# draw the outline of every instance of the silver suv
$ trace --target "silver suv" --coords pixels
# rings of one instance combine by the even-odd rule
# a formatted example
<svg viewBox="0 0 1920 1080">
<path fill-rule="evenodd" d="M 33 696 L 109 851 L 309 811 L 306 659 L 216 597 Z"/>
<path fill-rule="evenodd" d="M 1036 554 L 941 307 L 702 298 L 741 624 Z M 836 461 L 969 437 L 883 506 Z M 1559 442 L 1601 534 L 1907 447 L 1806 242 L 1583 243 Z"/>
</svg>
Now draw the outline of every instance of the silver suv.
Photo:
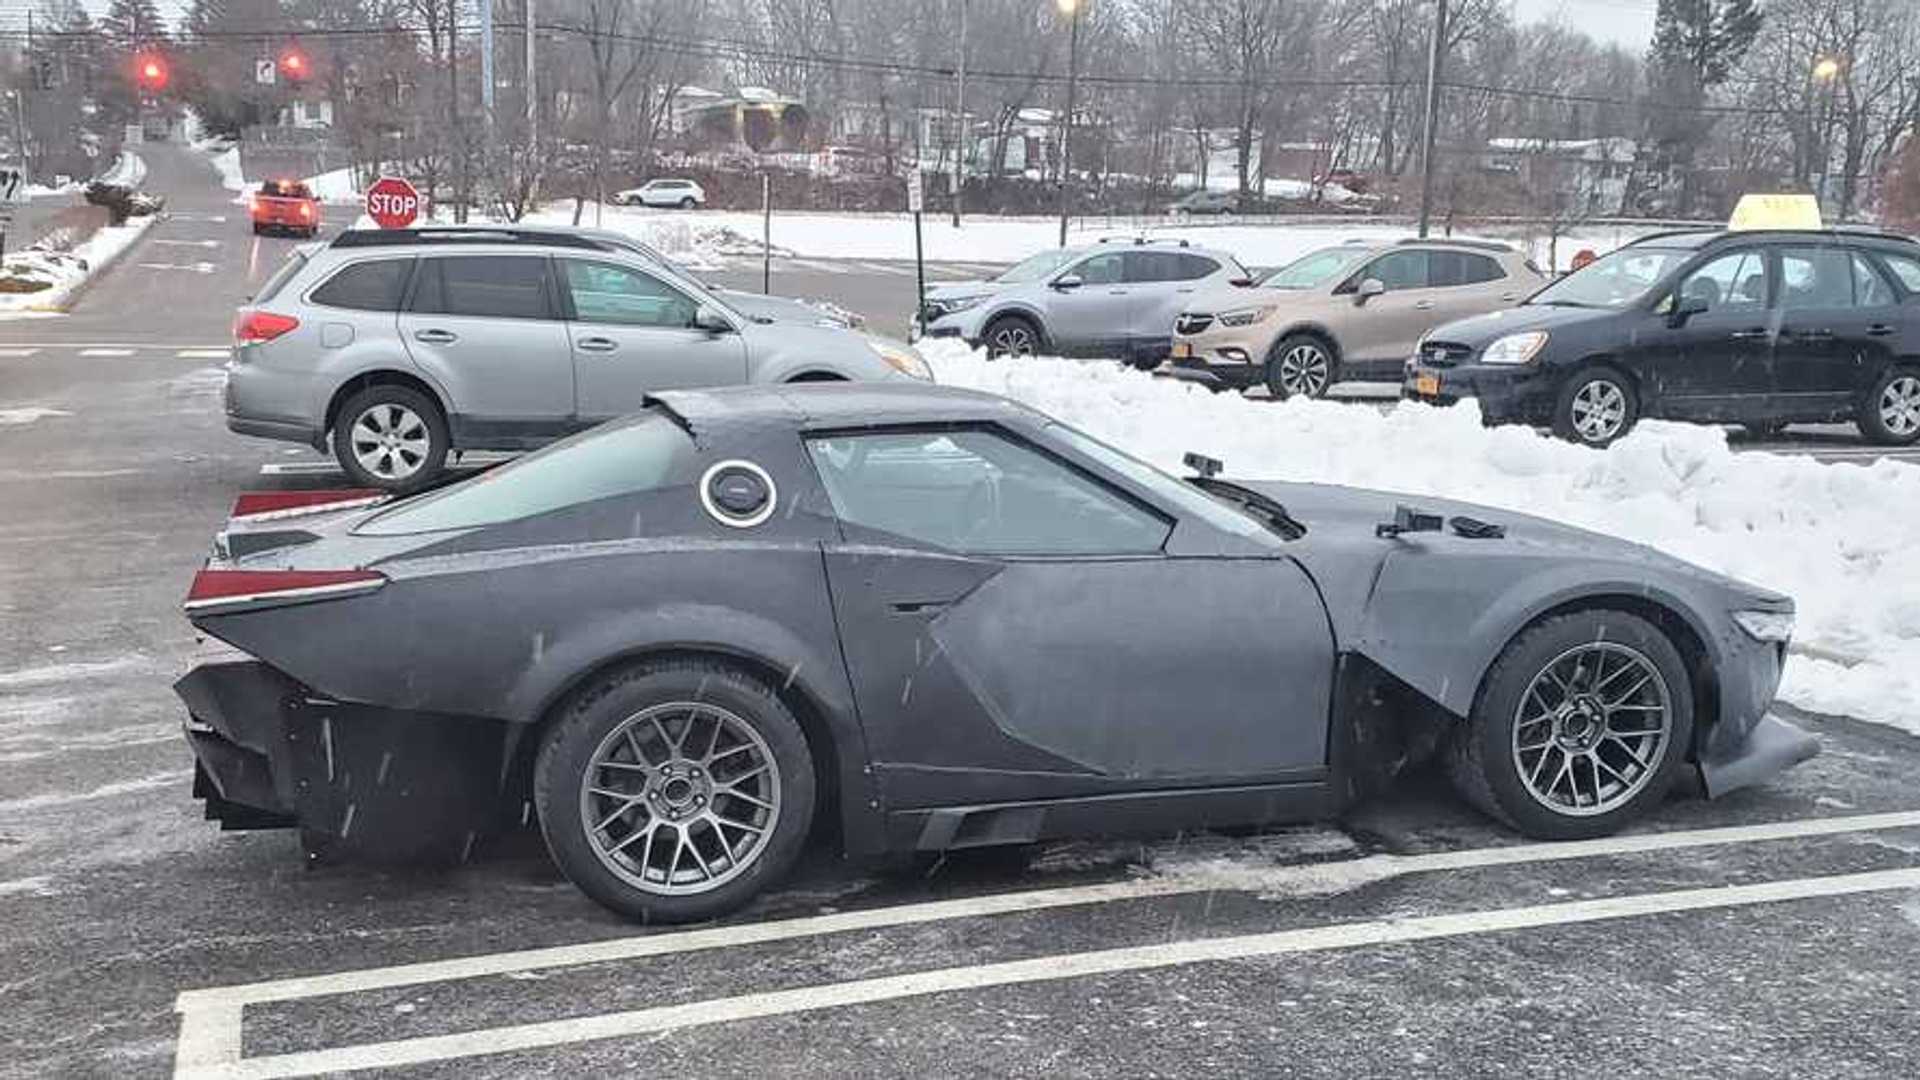
<svg viewBox="0 0 1920 1080">
<path fill-rule="evenodd" d="M 744 383 L 932 377 L 920 355 L 908 346 L 851 330 L 796 302 L 783 314 L 742 311 L 721 294 L 624 244 L 589 234 L 509 229 L 344 231 L 329 244 L 301 245 L 236 317 L 224 402 L 229 429 L 241 434 L 298 442 L 332 452 L 353 483 L 393 490 L 416 490 L 439 475 L 450 450 L 526 450 L 634 410 L 655 391 Z"/>
<path fill-rule="evenodd" d="M 1041 252 L 988 281 L 929 287 L 915 328 L 927 338 L 956 337 L 993 355 L 1024 355 L 1041 352 L 1070 356 L 1117 357 L 1150 369 L 1169 353 L 1174 318 L 1197 293 L 1249 278 L 1247 272 L 1230 254 L 1176 243 L 1123 239 Z"/>
</svg>

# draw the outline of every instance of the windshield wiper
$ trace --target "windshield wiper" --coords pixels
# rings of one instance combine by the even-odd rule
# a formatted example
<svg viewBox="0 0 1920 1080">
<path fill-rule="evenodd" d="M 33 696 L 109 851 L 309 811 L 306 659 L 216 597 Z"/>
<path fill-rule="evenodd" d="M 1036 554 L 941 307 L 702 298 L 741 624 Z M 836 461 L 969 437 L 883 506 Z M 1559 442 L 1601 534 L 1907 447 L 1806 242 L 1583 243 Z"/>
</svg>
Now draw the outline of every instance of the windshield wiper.
<svg viewBox="0 0 1920 1080">
<path fill-rule="evenodd" d="M 1588 304 L 1576 301 L 1563 299 L 1553 299 L 1542 301 L 1529 301 L 1529 306 L 1545 306 L 1558 307 L 1587 308 L 1593 306 Z"/>
<path fill-rule="evenodd" d="M 1231 503 L 1283 538 L 1290 540 L 1298 539 L 1306 534 L 1305 526 L 1289 515 L 1283 504 L 1254 490 L 1210 476 L 1187 477 L 1188 482 L 1215 497 Z"/>
</svg>

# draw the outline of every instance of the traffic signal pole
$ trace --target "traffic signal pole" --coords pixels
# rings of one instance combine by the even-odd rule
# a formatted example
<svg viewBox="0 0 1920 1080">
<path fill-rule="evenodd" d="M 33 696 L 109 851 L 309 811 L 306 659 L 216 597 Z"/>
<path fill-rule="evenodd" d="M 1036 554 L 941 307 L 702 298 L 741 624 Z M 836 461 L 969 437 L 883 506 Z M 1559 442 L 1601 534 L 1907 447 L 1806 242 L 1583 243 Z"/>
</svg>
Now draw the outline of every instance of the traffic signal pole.
<svg viewBox="0 0 1920 1080">
<path fill-rule="evenodd" d="M 1422 180 L 1417 236 L 1423 239 L 1429 236 L 1430 222 L 1430 208 L 1435 168 L 1434 155 L 1436 140 L 1436 128 L 1441 87 L 1441 70 L 1444 59 L 1449 0 L 1438 0 L 1430 54 L 1424 122 L 1422 162 Z"/>
</svg>

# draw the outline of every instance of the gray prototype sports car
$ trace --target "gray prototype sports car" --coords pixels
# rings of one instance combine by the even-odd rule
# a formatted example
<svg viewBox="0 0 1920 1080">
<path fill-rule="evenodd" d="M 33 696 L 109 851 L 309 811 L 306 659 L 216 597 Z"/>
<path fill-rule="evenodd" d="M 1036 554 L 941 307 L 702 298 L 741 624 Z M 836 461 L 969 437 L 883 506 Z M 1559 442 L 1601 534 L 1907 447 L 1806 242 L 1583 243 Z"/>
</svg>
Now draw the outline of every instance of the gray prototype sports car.
<svg viewBox="0 0 1920 1080">
<path fill-rule="evenodd" d="M 1438 757 L 1469 801 L 1530 837 L 1575 838 L 1611 832 L 1655 808 L 1677 782 L 1712 795 L 1759 781 L 1817 752 L 1813 738 L 1769 713 L 1792 621 L 1791 601 L 1609 537 L 1500 511 L 1337 487 L 1221 480 L 1217 461 L 1191 456 L 1197 476 L 1178 480 L 1028 408 L 993 396 L 929 386 L 828 385 L 664 393 L 637 413 L 446 489 L 397 501 L 357 492 L 243 500 L 185 601 L 193 625 L 239 650 L 179 682 L 208 816 L 234 828 L 299 827 L 309 851 L 404 859 L 467 852 L 477 838 L 537 817 L 555 860 L 586 893 L 616 911 L 652 921 L 704 919 L 738 906 L 790 868 L 811 832 L 856 856 L 1332 816 L 1410 763 Z"/>
</svg>

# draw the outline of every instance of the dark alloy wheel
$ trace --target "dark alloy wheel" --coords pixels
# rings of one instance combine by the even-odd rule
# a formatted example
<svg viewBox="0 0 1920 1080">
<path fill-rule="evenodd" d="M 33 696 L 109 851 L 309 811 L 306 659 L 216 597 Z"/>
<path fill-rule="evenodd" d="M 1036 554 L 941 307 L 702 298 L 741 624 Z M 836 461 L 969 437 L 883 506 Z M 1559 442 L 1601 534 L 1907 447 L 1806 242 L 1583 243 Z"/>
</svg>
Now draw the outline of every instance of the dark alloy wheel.
<svg viewBox="0 0 1920 1080">
<path fill-rule="evenodd" d="M 1487 674 L 1468 722 L 1454 734 L 1446 761 L 1455 784 L 1468 800 L 1527 835 L 1544 839 L 1572 839 L 1610 834 L 1660 803 L 1671 786 L 1691 747 L 1694 705 L 1688 670 L 1677 649 L 1661 630 L 1638 616 L 1615 610 L 1590 610 L 1554 617 L 1525 630 L 1510 643 Z"/>
<path fill-rule="evenodd" d="M 1266 368 L 1266 381 L 1271 395 L 1278 400 L 1293 397 L 1321 398 L 1337 379 L 1338 366 L 1331 349 L 1321 338 L 1308 334 L 1295 334 L 1282 339 L 1270 351 Z"/>
<path fill-rule="evenodd" d="M 697 207 L 697 202 L 692 196 L 682 197 L 678 205 L 680 209 L 690 211 Z"/>
<path fill-rule="evenodd" d="M 798 722 L 772 689 L 746 672 L 716 661 L 688 659 L 639 663 L 602 677 L 575 697 L 545 737 L 535 771 L 535 804 L 548 846 L 565 875 L 595 900 L 615 911 L 641 921 L 683 922 L 716 917 L 740 906 L 787 872 L 802 848 L 813 818 L 816 782 L 810 752 Z"/>
<path fill-rule="evenodd" d="M 403 492 L 417 490 L 434 480 L 442 472 L 450 441 L 446 420 L 437 404 L 419 391 L 402 385 L 374 385 L 354 394 L 343 404 L 334 422 L 333 445 L 336 461 L 356 485 Z"/>
<path fill-rule="evenodd" d="M 1553 417 L 1553 431 L 1561 438 L 1591 446 L 1605 446 L 1626 434 L 1638 419 L 1639 402 L 1631 382 L 1617 370 L 1604 366 L 1594 366 L 1578 371 L 1565 382 L 1558 396 Z"/>
<path fill-rule="evenodd" d="M 1878 379 L 1858 408 L 1857 425 L 1867 439 L 1880 445 L 1908 445 L 1920 440 L 1920 369 L 1903 367 L 1890 369 Z"/>
<path fill-rule="evenodd" d="M 1039 332 L 1032 322 L 1021 316 L 1002 316 L 989 323 L 981 337 L 990 358 L 1031 356 L 1039 351 L 1041 342 Z"/>
</svg>

